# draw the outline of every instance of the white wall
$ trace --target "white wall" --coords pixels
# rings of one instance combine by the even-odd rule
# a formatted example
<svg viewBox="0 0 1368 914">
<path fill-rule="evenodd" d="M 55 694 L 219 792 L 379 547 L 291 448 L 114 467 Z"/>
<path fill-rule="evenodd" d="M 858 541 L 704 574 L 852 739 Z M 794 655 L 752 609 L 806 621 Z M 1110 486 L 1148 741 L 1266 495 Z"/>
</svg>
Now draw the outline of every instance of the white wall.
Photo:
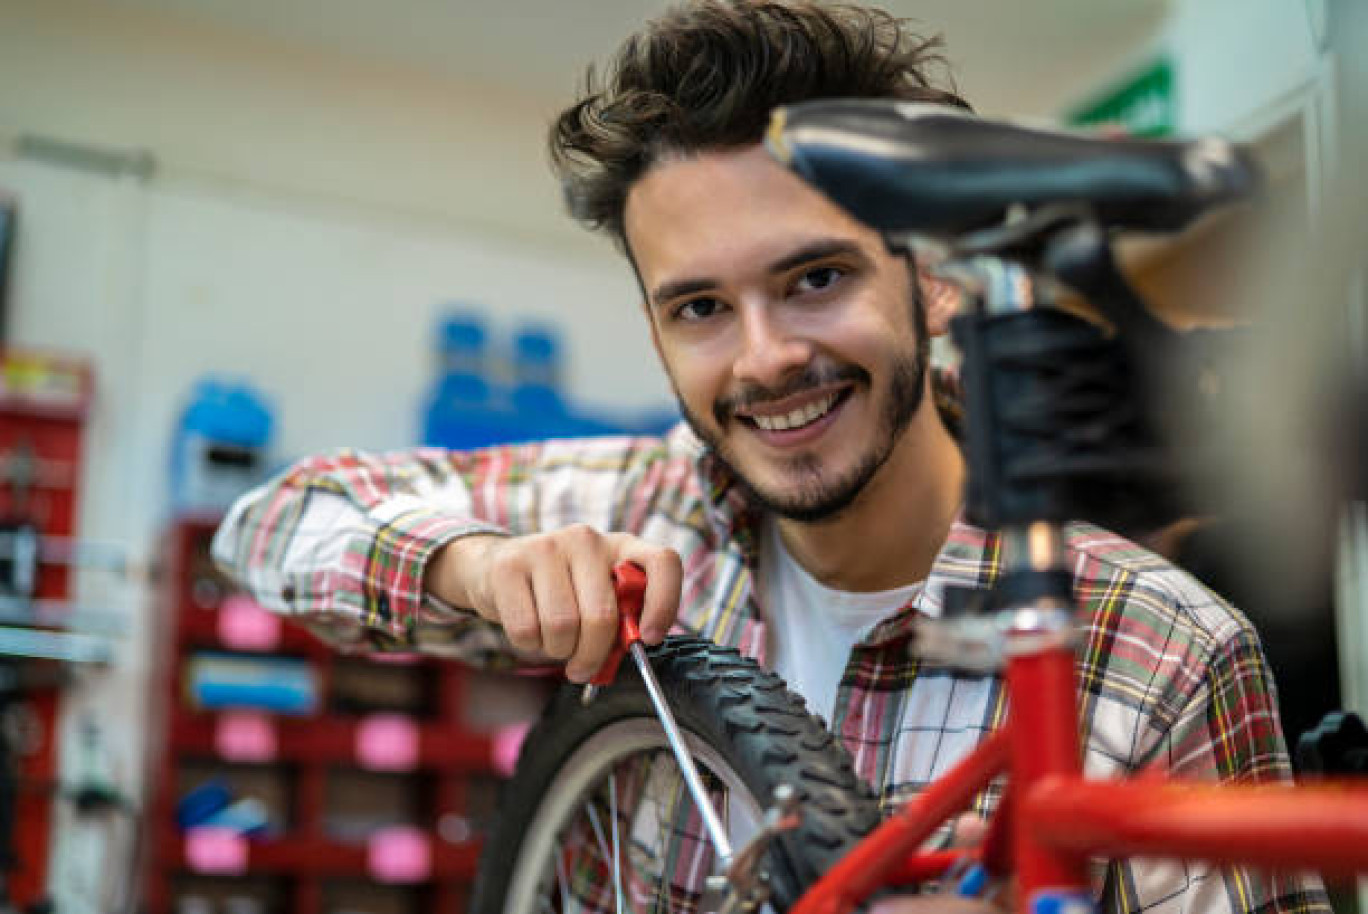
<svg viewBox="0 0 1368 914">
<path fill-rule="evenodd" d="M 281 457 L 345 445 L 385 449 L 415 442 L 437 313 L 450 300 L 485 309 L 498 327 L 522 318 L 552 319 L 563 328 L 571 396 L 604 407 L 639 408 L 668 403 L 668 389 L 654 363 L 630 275 L 606 242 L 590 240 L 563 215 L 540 145 L 547 112 L 528 99 L 146 16 L 104 4 L 0 2 L 0 189 L 18 196 L 20 215 L 10 294 L 10 343 L 86 355 L 94 362 L 98 397 L 89 421 L 79 532 L 85 537 L 124 545 L 137 565 L 147 566 L 166 516 L 168 448 L 177 412 L 194 379 L 208 371 L 242 374 L 274 397 Z M 122 790 L 140 793 L 148 639 L 152 605 L 148 581 L 93 574 L 78 580 L 79 603 L 127 611 L 133 623 L 116 667 L 87 677 L 68 702 L 63 766 L 72 772 L 79 724 L 90 717 L 103 723 L 112 773 Z M 105 175 L 14 156 L 15 138 L 32 134 L 94 146 L 151 151 L 160 166 L 151 181 Z M 65 812 L 52 873 L 69 907 L 79 910 L 82 860 Z"/>
<path fill-rule="evenodd" d="M 460 224 L 595 251 L 560 213 L 555 186 L 544 164 L 543 132 L 554 104 L 495 87 L 456 83 L 394 64 L 376 63 L 130 8 L 127 4 L 81 0 L 4 0 L 0 12 L 0 136 L 29 133 L 106 146 L 151 150 L 164 173 L 291 194 L 307 194 Z"/>
<path fill-rule="evenodd" d="M 1163 40 L 1176 62 L 1175 91 L 1179 101 L 1179 131 L 1186 133 L 1226 131 L 1267 120 L 1268 115 L 1300 94 L 1321 76 L 1322 55 L 1327 43 L 1325 0 L 1176 0 Z"/>
</svg>

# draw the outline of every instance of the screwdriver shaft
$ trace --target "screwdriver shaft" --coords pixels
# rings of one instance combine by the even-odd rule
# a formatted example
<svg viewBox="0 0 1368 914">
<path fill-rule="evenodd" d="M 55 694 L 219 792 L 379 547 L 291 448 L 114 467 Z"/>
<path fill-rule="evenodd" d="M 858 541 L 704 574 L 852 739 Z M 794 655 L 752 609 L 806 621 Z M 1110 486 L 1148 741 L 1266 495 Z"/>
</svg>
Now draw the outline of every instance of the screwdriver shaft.
<svg viewBox="0 0 1368 914">
<path fill-rule="evenodd" d="M 629 651 L 638 668 L 690 793 L 703 819 L 719 858 L 722 870 L 727 871 L 731 865 L 733 853 L 725 828 L 709 797 L 696 766 L 650 665 L 644 648 L 638 640 L 629 645 Z"/>
</svg>

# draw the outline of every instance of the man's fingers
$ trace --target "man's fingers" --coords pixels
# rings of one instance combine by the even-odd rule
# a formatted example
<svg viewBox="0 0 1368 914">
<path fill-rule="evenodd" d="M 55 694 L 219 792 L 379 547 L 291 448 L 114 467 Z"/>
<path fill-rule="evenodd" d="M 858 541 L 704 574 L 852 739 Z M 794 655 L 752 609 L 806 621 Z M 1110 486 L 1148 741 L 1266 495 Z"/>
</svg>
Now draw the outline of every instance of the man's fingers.
<svg viewBox="0 0 1368 914">
<path fill-rule="evenodd" d="M 952 821 L 949 847 L 962 848 L 980 846 L 987 838 L 990 827 L 989 821 L 974 813 L 966 813 Z M 974 900 L 976 904 L 989 905 L 989 909 L 1001 914 L 1015 910 L 1015 879 L 1005 883 L 1000 883 L 995 880 L 991 881 L 986 892 L 980 891 L 980 897 Z"/>
<path fill-rule="evenodd" d="M 571 573 L 577 597 L 580 626 L 577 646 L 566 668 L 566 677 L 577 682 L 588 681 L 594 676 L 607 658 L 618 638 L 618 608 L 610 569 L 602 552 L 584 557 L 572 566 Z"/>
<path fill-rule="evenodd" d="M 639 627 L 644 641 L 649 644 L 656 644 L 663 640 L 672 627 L 678 615 L 681 592 L 682 568 L 680 557 L 674 550 L 655 547 L 645 547 L 624 557 L 641 566 L 645 572 L 647 581 Z"/>
<path fill-rule="evenodd" d="M 482 553 L 480 587 L 472 589 L 471 608 L 485 618 L 500 623 L 515 650 L 567 662 L 566 675 L 574 681 L 587 681 L 597 673 L 618 639 L 619 611 L 612 581 L 612 567 L 620 561 L 634 561 L 648 577 L 640 622 L 643 639 L 652 645 L 664 639 L 678 614 L 682 573 L 680 558 L 673 550 L 658 547 L 626 534 L 602 534 L 581 523 L 548 533 L 501 539 L 493 545 L 478 544 L 453 556 L 467 560 Z"/>
<path fill-rule="evenodd" d="M 500 578 L 493 583 L 493 593 L 498 619 L 510 643 L 516 650 L 530 654 L 542 652 L 541 625 L 530 579 L 525 575 L 517 574 Z"/>
<path fill-rule="evenodd" d="M 570 571 L 562 557 L 559 561 L 549 557 L 533 569 L 532 586 L 540 624 L 542 648 L 549 657 L 560 660 L 571 658 L 579 639 L 580 615 Z"/>
<path fill-rule="evenodd" d="M 986 820 L 974 813 L 967 813 L 958 817 L 953 821 L 950 842 L 950 847 L 967 847 L 979 844 L 985 839 L 988 831 L 988 824 Z"/>
</svg>

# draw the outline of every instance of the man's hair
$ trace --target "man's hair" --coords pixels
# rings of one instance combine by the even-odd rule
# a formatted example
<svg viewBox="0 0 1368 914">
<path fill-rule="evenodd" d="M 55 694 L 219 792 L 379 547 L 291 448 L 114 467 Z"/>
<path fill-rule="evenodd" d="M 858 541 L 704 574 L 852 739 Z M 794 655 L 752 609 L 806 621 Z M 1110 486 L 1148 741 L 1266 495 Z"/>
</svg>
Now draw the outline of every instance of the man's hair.
<svg viewBox="0 0 1368 914">
<path fill-rule="evenodd" d="M 628 190 L 648 169 L 663 160 L 760 142 L 773 107 L 814 99 L 841 97 L 886 98 L 970 107 L 949 88 L 938 88 L 930 73 L 946 69 L 939 38 L 920 38 L 904 22 L 878 9 L 805 0 L 696 0 L 675 7 L 624 42 L 601 79 L 591 65 L 581 98 L 558 117 L 550 131 L 550 154 L 572 216 L 590 228 L 608 232 L 625 250 L 624 211 Z"/>
</svg>

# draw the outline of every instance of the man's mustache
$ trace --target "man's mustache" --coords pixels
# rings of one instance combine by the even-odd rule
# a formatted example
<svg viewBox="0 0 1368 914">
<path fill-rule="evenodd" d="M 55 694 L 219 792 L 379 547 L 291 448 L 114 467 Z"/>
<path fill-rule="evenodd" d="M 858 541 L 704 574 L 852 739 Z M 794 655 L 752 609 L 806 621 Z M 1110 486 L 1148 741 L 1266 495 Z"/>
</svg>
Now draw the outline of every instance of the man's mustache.
<svg viewBox="0 0 1368 914">
<path fill-rule="evenodd" d="M 843 382 L 868 382 L 870 376 L 864 369 L 849 364 L 836 366 L 813 366 L 792 377 L 779 387 L 771 388 L 760 385 L 748 385 L 715 401 L 712 414 L 719 425 L 723 424 L 739 410 L 770 402 L 777 401 L 812 389 Z"/>
</svg>

